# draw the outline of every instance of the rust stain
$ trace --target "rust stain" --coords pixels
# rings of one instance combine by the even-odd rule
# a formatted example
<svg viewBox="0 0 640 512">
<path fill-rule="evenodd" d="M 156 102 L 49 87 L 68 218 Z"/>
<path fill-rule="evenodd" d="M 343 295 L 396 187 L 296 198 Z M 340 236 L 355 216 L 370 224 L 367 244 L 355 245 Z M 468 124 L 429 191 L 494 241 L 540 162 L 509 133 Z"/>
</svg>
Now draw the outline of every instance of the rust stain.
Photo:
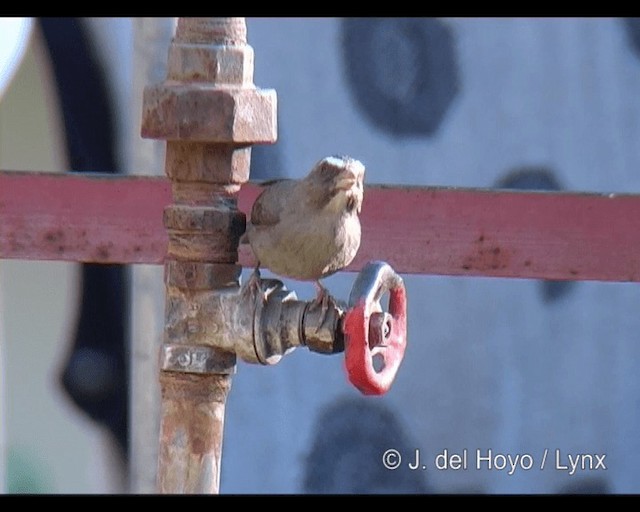
<svg viewBox="0 0 640 512">
<path fill-rule="evenodd" d="M 59 255 L 65 252 L 66 248 L 64 244 L 65 235 L 61 228 L 57 230 L 45 232 L 43 236 L 45 243 L 50 246 L 56 250 Z"/>
<path fill-rule="evenodd" d="M 108 244 L 101 244 L 97 246 L 96 251 L 96 255 L 98 260 L 108 260 L 110 257 L 110 251 L 113 245 L 110 241 Z"/>
<path fill-rule="evenodd" d="M 48 243 L 53 244 L 60 242 L 64 240 L 64 232 L 61 230 L 57 230 L 55 231 L 51 231 L 47 232 L 44 234 L 44 238 Z"/>
<path fill-rule="evenodd" d="M 464 258 L 462 265 L 462 269 L 467 271 L 472 270 L 483 271 L 504 269 L 508 267 L 510 259 L 510 255 L 497 244 L 489 242 L 483 234 L 478 237 L 474 243 L 474 248 L 471 254 Z"/>
</svg>

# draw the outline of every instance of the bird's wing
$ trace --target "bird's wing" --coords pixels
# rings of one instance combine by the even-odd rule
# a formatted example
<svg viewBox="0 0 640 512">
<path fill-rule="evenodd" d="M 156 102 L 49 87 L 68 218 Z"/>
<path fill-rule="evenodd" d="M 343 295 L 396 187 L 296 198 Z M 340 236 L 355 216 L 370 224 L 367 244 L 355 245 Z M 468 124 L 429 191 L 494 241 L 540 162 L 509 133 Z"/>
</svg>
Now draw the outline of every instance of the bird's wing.
<svg viewBox="0 0 640 512">
<path fill-rule="evenodd" d="M 286 201 L 289 197 L 295 185 L 295 180 L 286 179 L 274 180 L 261 184 L 266 187 L 253 204 L 251 214 L 251 223 L 255 226 L 264 226 L 273 225 L 278 223 Z"/>
</svg>

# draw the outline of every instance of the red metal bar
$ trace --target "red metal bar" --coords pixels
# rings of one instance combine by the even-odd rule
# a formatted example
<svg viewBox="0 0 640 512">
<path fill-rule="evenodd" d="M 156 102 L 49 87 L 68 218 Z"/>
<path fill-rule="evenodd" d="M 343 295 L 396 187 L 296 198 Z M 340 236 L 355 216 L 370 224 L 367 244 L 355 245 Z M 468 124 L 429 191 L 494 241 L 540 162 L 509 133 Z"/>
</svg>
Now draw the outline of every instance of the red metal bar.
<svg viewBox="0 0 640 512">
<path fill-rule="evenodd" d="M 1 172 L 0 177 L 0 258 L 31 260 L 53 260 L 110 263 L 162 263 L 166 252 L 168 240 L 162 221 L 164 206 L 172 202 L 169 180 L 143 177 L 113 177 L 109 175 L 18 172 Z"/>
<path fill-rule="evenodd" d="M 371 185 L 366 187 L 362 216 L 363 240 L 358 256 L 348 270 L 357 272 L 368 260 L 386 260 L 398 273 L 415 274 L 485 276 L 578 280 L 640 281 L 640 195 L 610 195 L 575 193 L 417 187 L 392 187 Z M 109 263 L 162 263 L 167 250 L 167 235 L 162 223 L 163 208 L 171 202 L 170 184 L 166 178 L 110 177 L 87 174 L 47 174 L 28 172 L 0 172 L 0 259 L 58 260 Z M 254 184 L 246 184 L 240 193 L 239 208 L 247 213 L 260 188 Z M 240 252 L 240 263 L 246 267 L 254 264 L 250 249 L 245 245 Z"/>
</svg>

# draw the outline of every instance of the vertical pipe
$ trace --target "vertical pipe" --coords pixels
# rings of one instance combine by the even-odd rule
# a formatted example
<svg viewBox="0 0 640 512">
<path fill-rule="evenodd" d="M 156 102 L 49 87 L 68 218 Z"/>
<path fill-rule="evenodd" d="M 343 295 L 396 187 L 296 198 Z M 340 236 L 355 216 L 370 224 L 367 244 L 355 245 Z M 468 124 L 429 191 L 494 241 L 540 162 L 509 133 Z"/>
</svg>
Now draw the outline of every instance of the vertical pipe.
<svg viewBox="0 0 640 512">
<path fill-rule="evenodd" d="M 225 408 L 226 400 L 231 384 L 231 376 L 222 374 L 202 375 L 174 372 L 161 372 L 160 379 L 162 391 L 162 416 L 158 470 L 158 490 L 162 493 L 207 493 L 214 494 L 219 492 Z"/>
<path fill-rule="evenodd" d="M 169 50 L 167 80 L 144 90 L 142 133 L 144 137 L 166 140 L 165 172 L 172 182 L 173 202 L 165 208 L 164 216 L 169 242 L 165 265 L 165 321 L 163 349 L 177 349 L 183 356 L 177 360 L 160 360 L 161 407 L 160 414 L 160 445 L 158 457 L 158 490 L 163 493 L 218 493 L 225 405 L 235 367 L 235 355 L 212 346 L 212 335 L 197 320 L 197 313 L 205 303 L 215 303 L 216 294 L 231 286 L 238 287 L 241 266 L 237 264 L 239 239 L 244 229 L 245 217 L 237 208 L 237 193 L 249 177 L 251 143 L 274 142 L 276 138 L 275 91 L 259 91 L 253 84 L 253 50 L 246 42 L 245 18 L 179 18 Z"/>
<path fill-rule="evenodd" d="M 130 452 L 129 491 L 136 494 L 156 493 L 159 425 L 160 427 L 160 389 L 157 381 L 158 361 L 158 351 L 162 341 L 164 317 L 163 293 L 164 288 L 162 267 L 155 265 L 131 265 L 131 307 L 130 332 L 131 346 L 129 371 L 131 384 L 130 397 Z M 163 141 L 140 139 L 140 123 L 139 114 L 142 110 L 143 89 L 147 84 L 159 82 L 166 76 L 167 51 L 175 30 L 176 18 L 133 18 L 133 81 L 130 110 L 133 114 L 131 130 L 127 137 L 126 156 L 126 171 L 138 175 L 163 175 L 165 149 Z"/>
</svg>

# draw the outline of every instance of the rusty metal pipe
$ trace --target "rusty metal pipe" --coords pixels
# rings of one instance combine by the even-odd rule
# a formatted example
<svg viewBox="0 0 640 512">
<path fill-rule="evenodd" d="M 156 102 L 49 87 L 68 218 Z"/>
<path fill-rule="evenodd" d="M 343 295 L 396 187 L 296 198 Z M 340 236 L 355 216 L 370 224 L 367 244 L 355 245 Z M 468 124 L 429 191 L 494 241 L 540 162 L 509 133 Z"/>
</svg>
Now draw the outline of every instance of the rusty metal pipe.
<svg viewBox="0 0 640 512">
<path fill-rule="evenodd" d="M 163 493 L 217 493 L 219 489 L 225 408 L 227 395 L 231 386 L 231 375 L 199 375 L 166 371 L 160 373 L 160 383 L 162 391 L 162 417 L 160 439 L 158 485 L 159 491 Z"/>
<path fill-rule="evenodd" d="M 173 202 L 164 210 L 164 222 L 169 241 L 165 264 L 165 324 L 160 366 L 161 402 L 160 445 L 158 463 L 158 490 L 162 493 L 218 493 L 225 407 L 237 356 L 230 346 L 217 346 L 216 340 L 225 338 L 219 331 L 227 329 L 227 311 L 216 307 L 230 290 L 238 290 L 241 267 L 238 263 L 238 244 L 247 220 L 237 206 L 237 195 L 242 184 L 248 181 L 251 144 L 276 142 L 276 91 L 257 89 L 253 83 L 253 50 L 246 42 L 245 18 L 179 18 L 169 51 L 167 81 L 145 88 L 143 100 L 142 136 L 167 140 L 165 172 L 171 181 Z M 203 305 L 214 308 L 210 313 L 219 321 L 206 323 L 200 321 Z"/>
</svg>

